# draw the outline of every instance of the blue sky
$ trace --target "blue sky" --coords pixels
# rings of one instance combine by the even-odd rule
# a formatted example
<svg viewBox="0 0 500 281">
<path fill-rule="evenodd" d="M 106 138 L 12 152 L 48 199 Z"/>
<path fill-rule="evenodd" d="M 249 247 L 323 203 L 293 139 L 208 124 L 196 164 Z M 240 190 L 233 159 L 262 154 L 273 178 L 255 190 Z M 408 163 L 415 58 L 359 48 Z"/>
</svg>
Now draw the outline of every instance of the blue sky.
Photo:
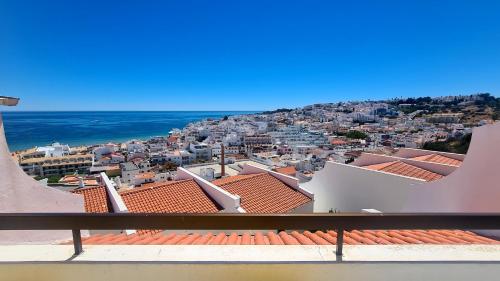
<svg viewBox="0 0 500 281">
<path fill-rule="evenodd" d="M 435 96 L 466 93 L 489 92 L 498 96 L 500 89 L 500 1 L 233 1 L 35 1 L 1 0 L 0 5 L 0 94 L 20 97 L 23 102 L 14 110 L 262 110 L 344 100 L 382 99 L 405 96 Z"/>
</svg>

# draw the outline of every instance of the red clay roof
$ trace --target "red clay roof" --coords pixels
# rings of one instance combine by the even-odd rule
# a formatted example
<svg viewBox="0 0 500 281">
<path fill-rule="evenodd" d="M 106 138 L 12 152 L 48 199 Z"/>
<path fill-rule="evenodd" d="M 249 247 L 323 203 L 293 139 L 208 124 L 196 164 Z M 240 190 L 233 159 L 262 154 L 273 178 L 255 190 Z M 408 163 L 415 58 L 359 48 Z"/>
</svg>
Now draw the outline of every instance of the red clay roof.
<svg viewBox="0 0 500 281">
<path fill-rule="evenodd" d="M 277 168 L 275 170 L 276 172 L 287 175 L 295 177 L 296 173 L 296 170 L 294 166 L 287 166 L 289 167 Z"/>
<path fill-rule="evenodd" d="M 389 162 L 365 166 L 362 167 L 372 170 L 381 171 L 394 174 L 415 178 L 420 179 L 427 181 L 432 181 L 440 179 L 444 177 L 444 176 L 421 168 L 416 166 L 399 161 L 393 161 Z"/>
<path fill-rule="evenodd" d="M 147 245 L 186 245 L 190 244 L 197 245 L 336 245 L 336 231 L 316 231 L 314 233 L 307 231 L 301 233 L 296 231 L 288 232 L 282 231 L 278 233 L 273 232 L 249 234 L 225 233 L 223 232 L 216 234 L 210 232 L 206 233 L 177 234 L 173 233 L 168 234 L 160 233 L 153 235 L 142 235 L 108 234 L 94 235 L 87 238 L 83 238 L 83 243 L 89 245 L 130 244 Z M 344 243 L 350 245 L 364 245 L 397 244 L 401 245 L 410 244 L 439 244 L 443 245 L 464 244 L 500 244 L 500 241 L 495 240 L 480 236 L 470 231 L 454 230 L 368 230 L 362 231 L 355 230 L 344 232 Z"/>
<path fill-rule="evenodd" d="M 95 187 L 90 187 L 72 190 L 73 193 L 84 195 L 84 199 L 85 211 L 89 213 L 106 213 L 110 211 L 107 198 L 107 194 L 105 188 L 101 186 Z"/>
<path fill-rule="evenodd" d="M 120 193 L 121 196 L 128 210 L 133 213 L 216 213 L 222 210 L 203 190 L 194 180 L 183 180 L 181 181 L 170 181 L 154 183 L 154 185 L 142 187 Z M 155 233 L 159 232 L 162 230 L 138 230 L 138 234 Z"/>
<path fill-rule="evenodd" d="M 211 182 L 215 185 L 220 186 L 235 182 L 245 179 L 254 177 L 260 175 L 258 174 L 249 174 L 245 175 L 239 175 L 231 176 L 214 180 Z"/>
<path fill-rule="evenodd" d="M 417 156 L 419 157 L 410 158 L 410 159 L 419 161 L 423 161 L 436 163 L 449 165 L 458 167 L 461 166 L 462 162 L 463 161 L 444 156 L 437 154 L 429 154 L 431 155 Z"/>
<path fill-rule="evenodd" d="M 143 173 L 140 173 L 136 175 L 135 174 L 135 178 L 140 179 L 150 179 L 155 177 L 155 173 L 153 172 L 147 172 Z"/>
<path fill-rule="evenodd" d="M 203 190 L 194 180 L 183 180 L 177 181 L 166 182 L 152 186 L 147 187 L 143 187 L 120 193 L 122 198 L 130 212 L 172 213 L 218 213 L 221 209 Z"/>
<path fill-rule="evenodd" d="M 302 205 L 311 201 L 309 197 L 294 189 L 284 183 L 271 175 L 267 173 L 259 173 L 261 174 L 244 175 L 240 175 L 223 179 L 219 181 L 212 182 L 225 190 L 241 197 L 241 207 L 250 213 L 285 213 Z"/>
</svg>

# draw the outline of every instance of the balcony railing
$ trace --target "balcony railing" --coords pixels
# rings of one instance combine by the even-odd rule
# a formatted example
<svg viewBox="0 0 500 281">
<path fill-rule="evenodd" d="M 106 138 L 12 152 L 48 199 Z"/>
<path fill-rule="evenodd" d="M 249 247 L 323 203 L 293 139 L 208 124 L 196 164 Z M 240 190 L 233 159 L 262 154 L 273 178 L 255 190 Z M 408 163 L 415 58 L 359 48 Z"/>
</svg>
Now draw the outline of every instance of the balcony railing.
<svg viewBox="0 0 500 281">
<path fill-rule="evenodd" d="M 417 214 L 395 213 L 370 214 L 366 213 L 343 213 L 287 214 L 178 214 L 134 213 L 92 214 L 85 213 L 2 213 L 0 217 L 0 230 L 72 230 L 75 255 L 82 253 L 81 230 L 149 229 L 188 230 L 265 230 L 273 229 L 280 230 L 337 230 L 336 255 L 341 262 L 343 243 L 343 230 L 429 229 L 450 229 L 489 230 L 500 229 L 500 214 L 470 213 L 421 213 Z"/>
</svg>

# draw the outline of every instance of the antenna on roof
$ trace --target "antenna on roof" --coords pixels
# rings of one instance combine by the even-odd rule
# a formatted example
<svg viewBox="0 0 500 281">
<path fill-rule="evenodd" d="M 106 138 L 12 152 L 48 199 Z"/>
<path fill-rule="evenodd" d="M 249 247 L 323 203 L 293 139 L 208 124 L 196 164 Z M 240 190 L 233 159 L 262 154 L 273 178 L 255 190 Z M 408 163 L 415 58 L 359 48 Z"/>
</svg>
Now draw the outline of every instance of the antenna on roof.
<svg viewBox="0 0 500 281">
<path fill-rule="evenodd" d="M 221 178 L 225 176 L 225 156 L 224 143 L 221 143 L 221 164 L 220 162 L 221 168 Z"/>
</svg>

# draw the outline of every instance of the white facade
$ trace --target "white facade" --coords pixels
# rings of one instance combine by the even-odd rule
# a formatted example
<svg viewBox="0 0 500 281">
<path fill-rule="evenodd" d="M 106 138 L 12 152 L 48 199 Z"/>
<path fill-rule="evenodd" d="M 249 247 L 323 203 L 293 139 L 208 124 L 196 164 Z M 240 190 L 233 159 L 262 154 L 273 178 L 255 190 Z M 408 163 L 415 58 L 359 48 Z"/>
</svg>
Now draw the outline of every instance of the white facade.
<svg viewBox="0 0 500 281">
<path fill-rule="evenodd" d="M 36 150 L 38 152 L 45 153 L 44 157 L 62 157 L 70 154 L 70 147 L 67 145 L 61 145 L 60 143 L 56 142 L 52 144 L 53 145 L 42 147 L 37 147 Z"/>
<path fill-rule="evenodd" d="M 444 178 L 430 182 L 350 165 L 328 162 L 323 170 L 316 173 L 311 181 L 302 185 L 316 194 L 315 212 L 326 212 L 330 210 L 337 210 L 343 212 L 358 212 L 363 209 L 374 209 L 384 212 L 500 212 L 498 201 L 500 197 L 500 175 L 499 171 L 500 161 L 500 123 L 475 128 L 468 153 L 460 167 L 413 160 L 398 157 L 413 157 L 422 155 L 423 151 L 407 149 L 393 157 L 377 155 L 358 159 L 352 164 L 367 165 L 381 162 L 377 157 L 387 157 L 414 165 L 444 175 Z M 457 155 L 446 155 L 459 160 Z"/>
</svg>

